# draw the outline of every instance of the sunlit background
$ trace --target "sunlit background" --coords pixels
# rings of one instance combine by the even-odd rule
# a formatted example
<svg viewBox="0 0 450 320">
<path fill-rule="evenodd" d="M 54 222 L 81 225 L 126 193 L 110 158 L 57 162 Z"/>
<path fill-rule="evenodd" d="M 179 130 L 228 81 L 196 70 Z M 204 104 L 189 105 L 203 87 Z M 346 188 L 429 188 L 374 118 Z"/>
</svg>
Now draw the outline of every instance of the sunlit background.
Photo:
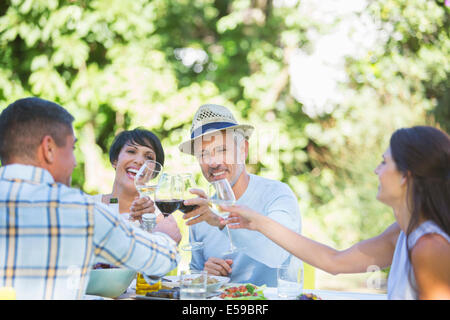
<svg viewBox="0 0 450 320">
<path fill-rule="evenodd" d="M 1 0 L 0 5 L 0 110 L 18 98 L 36 96 L 55 101 L 68 109 L 76 117 L 75 128 L 79 141 L 76 153 L 78 165 L 73 175 L 73 185 L 91 194 L 111 192 L 114 173 L 108 161 L 108 149 L 115 135 L 122 130 L 140 126 L 152 130 L 161 138 L 166 154 L 166 170 L 176 172 L 193 172 L 200 186 L 206 186 L 195 159 L 179 152 L 177 146 L 188 137 L 193 114 L 202 103 L 217 103 L 229 107 L 240 122 L 253 124 L 256 130 L 250 141 L 249 172 L 287 182 L 297 195 L 303 218 L 303 234 L 342 250 L 358 241 L 378 234 L 394 221 L 391 209 L 376 201 L 377 181 L 374 171 L 394 129 L 419 124 L 433 125 L 448 131 L 450 127 L 450 39 L 449 4 L 441 0 L 320 0 L 66 0 Z M 388 270 L 378 272 L 375 267 L 368 274 L 332 276 L 317 270 L 307 275 L 314 288 L 383 293 Z M 183 254 L 183 266 L 189 262 L 189 255 Z M 180 213 L 175 213 L 181 227 Z M 184 228 L 183 241 L 188 239 Z"/>
</svg>

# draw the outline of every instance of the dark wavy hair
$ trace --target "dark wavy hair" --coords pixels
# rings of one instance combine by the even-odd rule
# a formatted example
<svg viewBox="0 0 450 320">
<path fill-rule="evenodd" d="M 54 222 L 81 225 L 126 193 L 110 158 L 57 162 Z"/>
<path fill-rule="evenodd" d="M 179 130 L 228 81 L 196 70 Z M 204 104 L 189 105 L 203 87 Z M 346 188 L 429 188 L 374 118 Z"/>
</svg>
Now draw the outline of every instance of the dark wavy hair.
<svg viewBox="0 0 450 320">
<path fill-rule="evenodd" d="M 110 148 L 109 152 L 109 156 L 111 164 L 117 161 L 119 153 L 125 144 L 130 143 L 134 145 L 137 145 L 149 147 L 153 149 L 156 155 L 156 161 L 160 163 L 163 167 L 165 158 L 164 151 L 159 138 L 155 134 L 148 130 L 141 128 L 136 128 L 132 130 L 123 131 L 116 136 Z"/>
<path fill-rule="evenodd" d="M 415 126 L 415 127 L 399 129 L 392 136 L 390 140 L 390 147 L 392 156 L 398 170 L 408 176 L 407 195 L 407 202 L 411 216 L 409 224 L 405 235 L 409 236 L 414 229 L 418 227 L 421 219 L 432 221 L 450 236 L 450 139 L 448 134 L 436 128 L 427 126 Z M 411 262 L 411 248 L 408 248 L 408 255 Z M 410 272 L 410 284 L 412 279 L 412 272 Z M 417 291 L 415 286 L 411 286 Z"/>
</svg>

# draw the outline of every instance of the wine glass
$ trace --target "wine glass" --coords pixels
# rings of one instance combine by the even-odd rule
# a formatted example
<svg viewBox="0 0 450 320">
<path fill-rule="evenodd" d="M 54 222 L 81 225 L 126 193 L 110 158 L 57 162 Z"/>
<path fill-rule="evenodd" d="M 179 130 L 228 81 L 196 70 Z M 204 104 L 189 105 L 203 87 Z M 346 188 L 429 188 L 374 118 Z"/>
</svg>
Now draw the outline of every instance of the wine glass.
<svg viewBox="0 0 450 320">
<path fill-rule="evenodd" d="M 176 175 L 167 173 L 163 173 L 159 180 L 157 188 L 155 190 L 155 203 L 165 218 L 180 208 L 180 207 L 183 202 L 183 194 L 182 181 L 179 175 Z"/>
<path fill-rule="evenodd" d="M 190 189 L 195 188 L 196 185 L 192 174 L 188 173 L 179 174 L 182 181 L 183 189 L 183 200 L 191 199 L 196 197 L 196 195 L 189 192 Z M 193 240 L 192 230 L 191 226 L 188 226 L 189 232 L 189 243 L 182 246 L 182 250 L 191 251 L 201 249 L 203 246 L 203 242 L 190 241 Z M 189 212 L 197 208 L 197 205 L 185 205 L 182 203 L 179 209 L 184 214 Z"/>
<path fill-rule="evenodd" d="M 234 204 L 236 200 L 232 188 L 227 179 L 223 179 L 211 182 L 209 189 L 209 200 L 215 210 L 213 211 L 220 216 L 225 219 L 229 217 L 229 212 L 226 212 L 221 209 L 220 206 L 229 206 Z M 231 234 L 228 225 L 226 225 L 227 230 L 230 241 L 230 246 L 229 250 L 224 253 L 226 255 L 235 253 L 239 249 L 233 245 Z"/>
<path fill-rule="evenodd" d="M 163 170 L 162 166 L 159 162 L 151 160 L 146 160 L 136 174 L 134 180 L 135 186 L 141 198 L 145 196 L 149 196 L 150 198 L 157 188 L 158 184 L 158 180 L 157 178 Z"/>
</svg>

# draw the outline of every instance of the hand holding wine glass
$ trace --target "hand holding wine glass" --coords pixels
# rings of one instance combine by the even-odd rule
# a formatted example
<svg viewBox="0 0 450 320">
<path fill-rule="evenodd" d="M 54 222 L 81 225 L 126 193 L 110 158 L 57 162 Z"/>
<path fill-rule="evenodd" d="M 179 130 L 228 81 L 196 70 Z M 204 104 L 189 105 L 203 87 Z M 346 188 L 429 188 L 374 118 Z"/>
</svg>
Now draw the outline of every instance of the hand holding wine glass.
<svg viewBox="0 0 450 320">
<path fill-rule="evenodd" d="M 192 194 L 193 198 L 188 198 L 183 202 L 192 207 L 193 205 L 197 206 L 194 210 L 187 212 L 183 215 L 183 219 L 188 220 L 186 223 L 189 226 L 200 223 L 201 222 L 205 222 L 212 226 L 218 227 L 222 229 L 226 225 L 221 222 L 221 218 L 211 210 L 211 204 L 207 192 L 199 188 L 189 189 L 189 193 Z"/>
<path fill-rule="evenodd" d="M 148 213 L 155 214 L 155 206 L 154 201 L 149 197 L 146 196 L 142 197 L 136 197 L 131 204 L 129 214 L 130 219 L 142 221 L 142 215 Z"/>
<path fill-rule="evenodd" d="M 162 165 L 158 162 L 153 160 L 146 160 L 136 173 L 134 179 L 135 187 L 139 194 L 139 199 L 134 200 L 130 211 L 129 219 L 133 221 L 140 221 L 143 213 L 154 212 L 154 204 L 151 198 L 151 196 L 156 189 L 158 184 L 158 177 L 163 169 Z M 142 199 L 148 197 L 149 200 Z"/>
<path fill-rule="evenodd" d="M 231 206 L 225 206 L 221 208 L 229 212 L 228 218 L 227 219 L 227 223 L 231 229 L 239 229 L 258 230 L 258 227 L 263 221 L 264 216 L 257 212 L 244 205 L 233 205 Z"/>
</svg>

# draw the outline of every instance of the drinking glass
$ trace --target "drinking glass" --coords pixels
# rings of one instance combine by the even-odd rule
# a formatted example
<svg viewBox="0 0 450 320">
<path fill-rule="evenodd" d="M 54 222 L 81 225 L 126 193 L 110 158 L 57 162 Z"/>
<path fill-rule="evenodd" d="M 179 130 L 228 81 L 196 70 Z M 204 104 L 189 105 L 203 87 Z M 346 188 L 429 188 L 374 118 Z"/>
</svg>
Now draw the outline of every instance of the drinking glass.
<svg viewBox="0 0 450 320">
<path fill-rule="evenodd" d="M 220 216 L 225 219 L 229 217 L 229 212 L 224 211 L 218 206 L 229 206 L 234 204 L 236 200 L 232 188 L 227 179 L 220 179 L 222 180 L 213 181 L 209 187 L 209 200 L 215 210 L 214 211 Z M 223 254 L 232 254 L 238 251 L 237 247 L 234 246 L 231 235 L 228 225 L 226 225 L 227 230 L 230 241 L 230 249 Z"/>
<path fill-rule="evenodd" d="M 207 272 L 203 270 L 183 270 L 180 274 L 180 300 L 205 300 L 207 292 Z"/>
<path fill-rule="evenodd" d="M 162 166 L 159 162 L 151 160 L 146 160 L 136 174 L 134 180 L 136 188 L 141 198 L 145 196 L 149 196 L 150 198 L 157 188 L 158 184 L 158 177 L 163 170 Z"/>
<path fill-rule="evenodd" d="M 279 298 L 284 299 L 294 299 L 302 293 L 303 285 L 303 268 L 301 265 L 299 269 L 290 267 L 288 263 L 277 267 L 277 293 Z"/>
<path fill-rule="evenodd" d="M 179 174 L 182 181 L 183 191 L 183 200 L 191 199 L 196 197 L 196 195 L 189 192 L 190 189 L 195 188 L 196 185 L 192 174 L 188 173 Z M 190 241 L 193 240 L 192 230 L 191 226 L 188 226 L 189 232 L 189 243 L 182 246 L 183 250 L 189 251 L 201 249 L 203 246 L 203 242 Z M 197 208 L 197 205 L 186 205 L 185 206 L 183 202 L 180 206 L 179 210 L 185 214 Z"/>
<path fill-rule="evenodd" d="M 180 208 L 180 207 L 183 202 L 183 194 L 182 181 L 179 175 L 176 175 L 167 173 L 163 173 L 159 180 L 157 187 L 155 191 L 155 203 L 165 218 Z"/>
</svg>

